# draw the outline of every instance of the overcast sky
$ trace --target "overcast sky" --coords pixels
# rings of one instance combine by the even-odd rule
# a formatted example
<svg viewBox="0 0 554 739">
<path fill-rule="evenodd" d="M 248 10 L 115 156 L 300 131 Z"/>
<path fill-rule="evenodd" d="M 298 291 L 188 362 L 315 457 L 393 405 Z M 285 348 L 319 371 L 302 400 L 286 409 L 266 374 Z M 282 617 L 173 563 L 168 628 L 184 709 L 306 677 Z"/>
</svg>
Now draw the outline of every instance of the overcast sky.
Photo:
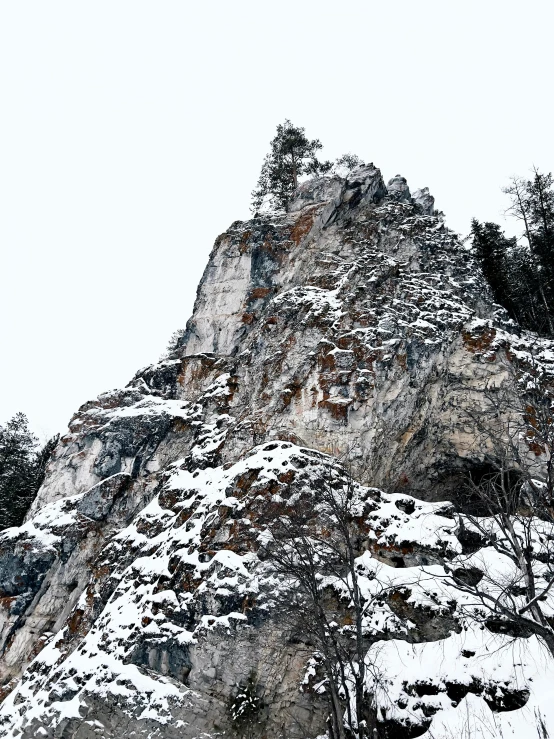
<svg viewBox="0 0 554 739">
<path fill-rule="evenodd" d="M 276 126 L 287 117 L 323 142 L 328 159 L 350 151 L 380 167 L 386 179 L 397 173 L 405 175 L 412 190 L 428 185 L 451 227 L 467 234 L 471 217 L 499 221 L 506 202 L 500 190 L 512 173 L 526 174 L 532 165 L 554 171 L 552 37 L 554 6 L 552 0 L 407 1 L 246 0 L 201 2 L 182 0 L 5 0 L 0 3 L 0 298 L 1 304 L 0 423 L 19 410 L 27 414 L 35 431 L 43 436 L 62 430 L 77 407 L 102 391 L 124 385 L 138 368 L 157 360 L 174 330 L 184 326 L 191 312 L 196 288 L 215 238 L 235 220 L 249 217 L 249 197 Z"/>
</svg>

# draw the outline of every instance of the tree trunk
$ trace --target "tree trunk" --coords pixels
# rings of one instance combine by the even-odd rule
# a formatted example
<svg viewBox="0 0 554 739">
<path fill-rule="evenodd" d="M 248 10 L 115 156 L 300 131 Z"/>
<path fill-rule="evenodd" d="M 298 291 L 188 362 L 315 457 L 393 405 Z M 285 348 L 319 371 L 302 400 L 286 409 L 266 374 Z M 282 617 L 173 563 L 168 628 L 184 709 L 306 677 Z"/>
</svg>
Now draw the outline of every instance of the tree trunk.
<svg viewBox="0 0 554 739">
<path fill-rule="evenodd" d="M 554 658 L 554 633 L 551 632 L 550 634 L 545 634 L 542 638 L 548 649 L 552 657 Z"/>
</svg>

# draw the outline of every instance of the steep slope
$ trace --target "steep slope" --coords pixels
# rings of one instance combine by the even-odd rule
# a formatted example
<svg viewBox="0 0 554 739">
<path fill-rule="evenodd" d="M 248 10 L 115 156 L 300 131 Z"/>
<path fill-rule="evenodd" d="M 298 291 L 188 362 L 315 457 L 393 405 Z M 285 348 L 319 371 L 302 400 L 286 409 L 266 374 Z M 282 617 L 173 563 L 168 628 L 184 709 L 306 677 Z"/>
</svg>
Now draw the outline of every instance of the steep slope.
<svg viewBox="0 0 554 739">
<path fill-rule="evenodd" d="M 102 736 L 187 737 L 233 731 L 229 705 L 238 688 L 254 673 L 263 701 L 259 731 L 267 736 L 315 736 L 325 731 L 326 699 L 305 677 L 314 649 L 302 636 L 301 615 L 286 607 L 291 599 L 264 557 L 264 545 L 280 503 L 312 505 L 317 528 L 320 481 L 347 474 L 334 460 L 344 456 L 358 484 L 360 566 L 365 568 L 368 658 L 380 665 L 380 678 L 370 685 L 378 725 L 392 737 L 415 736 L 449 721 L 456 705 L 470 705 L 498 721 L 499 731 L 523 725 L 521 706 L 544 713 L 539 690 L 549 668 L 532 664 L 540 650 L 532 639 L 521 639 L 531 657 L 507 661 L 501 649 L 512 636 L 492 633 L 468 615 L 468 603 L 444 581 L 444 565 L 465 554 L 450 499 L 457 505 L 460 475 L 479 468 L 521 403 L 521 377 L 540 365 L 541 373 L 553 375 L 554 353 L 550 344 L 520 334 L 492 299 L 469 251 L 433 212 L 433 200 L 426 190 L 411 195 L 404 179 L 396 176 L 386 187 L 378 169 L 368 164 L 347 176 L 311 180 L 300 187 L 288 213 L 238 222 L 216 240 L 183 341 L 166 360 L 138 372 L 125 389 L 107 393 L 80 408 L 58 447 L 45 482 L 24 525 L 0 535 L 0 566 L 3 705 L 0 711 L 1 736 L 82 738 Z M 529 439 L 519 439 L 520 454 L 538 468 L 546 461 Z M 493 414 L 486 404 L 485 391 L 502 387 L 502 407 Z M 439 651 L 448 654 L 447 665 L 437 669 Z"/>
</svg>

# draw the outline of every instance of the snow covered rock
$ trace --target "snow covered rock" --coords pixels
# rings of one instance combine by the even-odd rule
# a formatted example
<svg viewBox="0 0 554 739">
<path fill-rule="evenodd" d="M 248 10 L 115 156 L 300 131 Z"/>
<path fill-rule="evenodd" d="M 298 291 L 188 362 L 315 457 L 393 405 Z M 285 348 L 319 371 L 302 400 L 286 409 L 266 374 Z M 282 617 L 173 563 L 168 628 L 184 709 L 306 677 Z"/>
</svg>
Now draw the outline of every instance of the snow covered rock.
<svg viewBox="0 0 554 739">
<path fill-rule="evenodd" d="M 268 568 L 265 549 L 274 519 L 285 507 L 302 505 L 313 514 L 310 525 L 320 527 L 318 490 L 326 479 L 347 475 L 336 459 L 345 457 L 356 484 L 358 560 L 368 606 L 363 630 L 369 662 L 380 665 L 367 686 L 378 725 L 390 737 L 445 736 L 458 731 L 468 705 L 492 736 L 523 735 L 529 710 L 534 722 L 551 720 L 541 692 L 554 675 L 533 638 L 516 638 L 488 626 L 452 586 L 453 570 L 479 571 L 478 559 L 469 561 L 457 515 L 461 475 L 482 467 L 532 372 L 553 376 L 553 345 L 519 333 L 493 299 L 470 253 L 434 212 L 434 201 L 426 188 L 411 195 L 405 179 L 397 175 L 386 187 L 379 170 L 370 163 L 347 174 L 310 180 L 300 186 L 286 214 L 265 214 L 234 224 L 215 241 L 184 336 L 170 357 L 138 372 L 126 388 L 104 394 L 79 408 L 57 449 L 44 484 L 22 528 L 0 532 L 0 636 L 2 640 L 0 730 L 2 737 L 154 737 L 165 739 L 233 733 L 232 702 L 255 673 L 260 737 L 314 737 L 326 731 L 327 697 L 318 687 L 317 661 L 283 585 Z M 547 460 L 532 438 L 517 439 L 521 457 L 539 468 Z M 330 606 L 348 627 L 348 615 L 338 583 L 329 582 Z M 487 412 L 486 391 L 494 388 L 504 400 L 497 414 Z M 479 557 L 494 557 L 482 543 Z"/>
</svg>

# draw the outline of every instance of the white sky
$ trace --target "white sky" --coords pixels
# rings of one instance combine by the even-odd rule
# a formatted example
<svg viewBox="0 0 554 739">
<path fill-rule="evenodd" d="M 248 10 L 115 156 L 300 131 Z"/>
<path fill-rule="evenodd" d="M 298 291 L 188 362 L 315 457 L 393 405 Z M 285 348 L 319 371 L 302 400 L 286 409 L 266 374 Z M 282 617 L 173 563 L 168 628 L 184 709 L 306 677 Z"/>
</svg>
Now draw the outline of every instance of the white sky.
<svg viewBox="0 0 554 739">
<path fill-rule="evenodd" d="M 467 234 L 471 217 L 499 221 L 505 202 L 500 189 L 512 173 L 526 174 L 533 163 L 547 171 L 554 170 L 552 36 L 554 12 L 553 0 L 418 0 L 349 0 L 278 0 L 192 2 L 188 0 L 5 0 L 0 3 L 0 423 L 21 409 L 41 436 L 62 430 L 79 405 L 102 391 L 125 384 L 137 369 L 158 359 L 174 329 L 184 326 L 191 312 L 196 288 L 215 238 L 235 220 L 249 217 L 249 197 L 276 125 L 287 117 L 323 142 L 328 159 L 350 150 L 380 167 L 386 179 L 400 172 L 413 190 L 428 185 L 450 226 Z"/>
</svg>

